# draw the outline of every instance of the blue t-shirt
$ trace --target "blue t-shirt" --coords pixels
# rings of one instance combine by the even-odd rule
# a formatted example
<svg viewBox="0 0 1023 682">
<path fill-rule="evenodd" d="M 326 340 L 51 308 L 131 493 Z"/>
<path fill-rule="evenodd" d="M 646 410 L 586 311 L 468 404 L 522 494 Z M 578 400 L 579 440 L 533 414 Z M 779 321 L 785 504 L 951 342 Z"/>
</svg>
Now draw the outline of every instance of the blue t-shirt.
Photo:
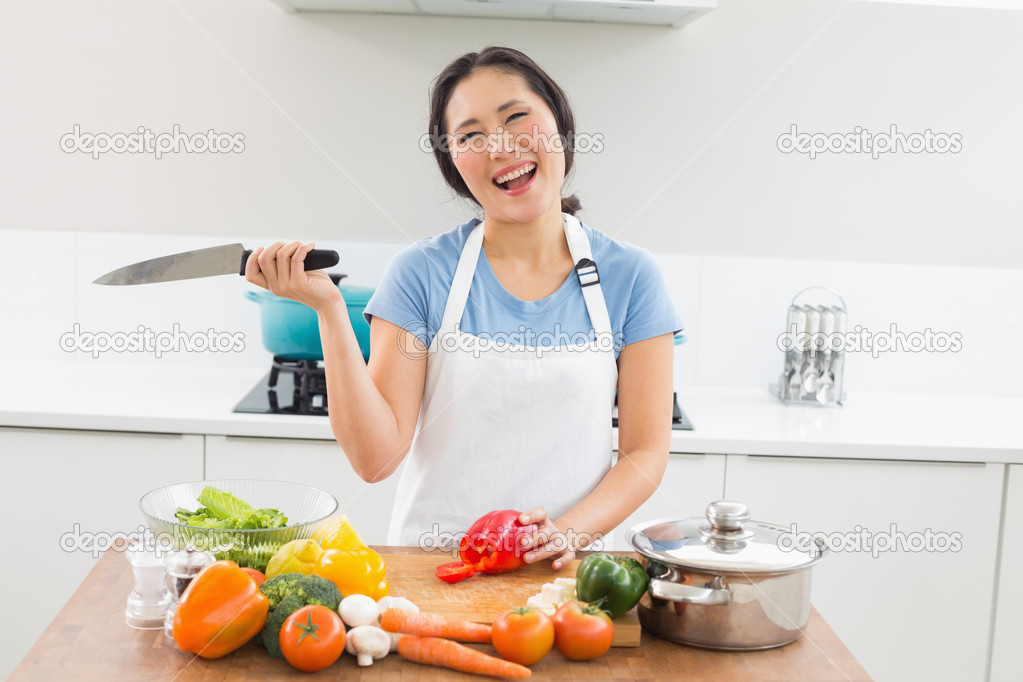
<svg viewBox="0 0 1023 682">
<path fill-rule="evenodd" d="M 579 283 L 574 270 L 554 293 L 540 300 L 524 301 L 513 296 L 503 287 L 491 268 L 485 252 L 481 251 L 460 325 L 461 332 L 518 345 L 539 346 L 577 344 L 594 340 L 594 334 Z M 415 242 L 394 257 L 363 313 L 368 321 L 375 315 L 414 333 L 428 346 L 440 327 L 449 292 L 464 244 L 479 220 L 474 219 L 447 232 Z M 662 274 L 648 251 L 613 239 L 580 223 L 589 241 L 614 335 L 616 357 L 623 346 L 657 336 L 681 331 L 684 327 L 675 310 Z"/>
</svg>

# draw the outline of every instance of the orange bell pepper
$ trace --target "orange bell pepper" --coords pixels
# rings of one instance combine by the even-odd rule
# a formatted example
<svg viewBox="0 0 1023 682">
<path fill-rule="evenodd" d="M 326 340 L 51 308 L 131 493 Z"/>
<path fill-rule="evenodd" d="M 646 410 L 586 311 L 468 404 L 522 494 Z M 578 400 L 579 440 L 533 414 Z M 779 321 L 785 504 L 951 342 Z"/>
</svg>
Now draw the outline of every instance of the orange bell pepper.
<svg viewBox="0 0 1023 682">
<path fill-rule="evenodd" d="M 253 578 L 232 561 L 220 560 L 206 566 L 193 579 L 182 595 L 175 611 L 172 635 L 179 648 L 207 659 L 217 659 L 237 649 L 261 632 L 265 623 L 269 606 L 268 599 L 260 590 Z"/>
<path fill-rule="evenodd" d="M 344 597 L 353 594 L 363 594 L 377 600 L 389 594 L 389 586 L 386 580 L 386 567 L 380 555 L 370 548 L 364 546 L 348 549 L 327 549 L 320 555 L 312 573 L 333 581 Z"/>
</svg>

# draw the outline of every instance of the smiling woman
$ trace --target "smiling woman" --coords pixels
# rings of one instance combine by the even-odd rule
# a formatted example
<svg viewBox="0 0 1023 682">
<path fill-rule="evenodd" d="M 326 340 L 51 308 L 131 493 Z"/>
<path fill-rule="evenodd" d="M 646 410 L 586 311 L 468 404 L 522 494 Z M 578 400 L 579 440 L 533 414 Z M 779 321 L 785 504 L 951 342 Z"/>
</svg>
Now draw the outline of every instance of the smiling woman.
<svg viewBox="0 0 1023 682">
<path fill-rule="evenodd" d="M 573 166 L 574 151 L 570 141 L 575 131 L 574 117 L 565 92 L 534 62 L 521 52 L 507 48 L 493 47 L 480 52 L 464 55 L 451 63 L 436 81 L 431 97 L 430 129 L 431 139 L 441 143 L 434 146 L 435 158 L 446 181 L 458 194 L 483 206 L 480 191 L 487 182 L 473 182 L 473 159 L 483 156 L 482 152 L 502 147 L 527 154 L 534 149 L 536 159 L 520 159 L 500 176 L 488 180 L 505 192 L 514 192 L 535 178 L 539 161 L 549 161 L 553 165 L 545 170 L 560 198 L 561 185 Z M 500 186 L 508 174 L 524 171 L 529 163 L 533 166 L 532 174 L 516 186 Z M 575 195 L 560 199 L 560 211 L 574 215 L 582 206 Z M 485 101 L 495 102 L 493 110 L 476 113 L 472 110 Z M 453 121 L 461 121 L 457 126 L 448 127 Z"/>
<path fill-rule="evenodd" d="M 387 543 L 425 546 L 454 545 L 475 519 L 493 510 L 517 510 L 517 524 L 537 526 L 521 539 L 526 561 L 552 560 L 556 569 L 573 560 L 575 550 L 598 543 L 655 491 L 666 465 L 670 433 L 672 381 L 672 335 L 682 329 L 657 266 L 646 251 L 615 240 L 577 220 L 578 198 L 561 194 L 573 162 L 574 118 L 566 94 L 530 57 L 510 48 L 494 47 L 457 57 L 437 77 L 431 94 L 430 131 L 435 159 L 452 190 L 479 206 L 485 216 L 409 246 L 394 259 L 364 313 L 371 326 L 371 354 L 365 365 L 338 289 L 321 273 L 305 273 L 302 262 L 314 245 L 276 243 L 253 254 L 247 265 L 248 280 L 316 309 L 324 354 L 331 428 L 357 474 L 371 483 L 390 476 L 404 460 Z M 619 407 L 618 460 L 613 467 L 611 414 L 616 394 Z"/>
</svg>

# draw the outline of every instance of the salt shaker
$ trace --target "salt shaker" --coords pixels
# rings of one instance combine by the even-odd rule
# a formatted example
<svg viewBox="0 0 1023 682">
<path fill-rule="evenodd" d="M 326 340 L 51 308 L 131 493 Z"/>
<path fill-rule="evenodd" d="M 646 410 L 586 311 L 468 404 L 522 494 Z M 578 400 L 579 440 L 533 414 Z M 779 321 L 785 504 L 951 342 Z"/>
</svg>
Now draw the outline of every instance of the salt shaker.
<svg viewBox="0 0 1023 682">
<path fill-rule="evenodd" d="M 164 559 L 164 566 L 166 574 L 166 585 L 171 599 L 162 626 L 167 637 L 172 638 L 174 615 L 178 601 L 195 576 L 207 565 L 216 561 L 214 555 L 209 552 L 197 550 L 191 545 L 182 550 L 169 552 Z"/>
<path fill-rule="evenodd" d="M 127 599 L 125 614 L 126 625 L 136 629 L 160 629 L 164 627 L 165 615 L 171 600 L 171 595 L 165 587 L 163 563 L 156 550 L 155 545 L 137 541 L 129 546 L 125 553 L 126 558 L 132 567 L 134 578 L 134 587 Z"/>
</svg>

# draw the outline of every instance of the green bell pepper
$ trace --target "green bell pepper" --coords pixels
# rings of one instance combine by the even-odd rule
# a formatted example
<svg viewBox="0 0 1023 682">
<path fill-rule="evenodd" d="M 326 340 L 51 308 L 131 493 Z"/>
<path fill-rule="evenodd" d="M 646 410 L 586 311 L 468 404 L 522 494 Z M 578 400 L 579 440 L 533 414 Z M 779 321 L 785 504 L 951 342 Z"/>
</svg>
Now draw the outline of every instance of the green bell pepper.
<svg viewBox="0 0 1023 682">
<path fill-rule="evenodd" d="M 592 603 L 609 612 L 612 619 L 627 612 L 637 604 L 649 585 L 649 577 L 643 565 L 634 558 L 614 556 L 606 553 L 594 553 L 585 557 L 578 567 L 576 577 L 576 590 L 578 599 L 583 602 Z"/>
</svg>

